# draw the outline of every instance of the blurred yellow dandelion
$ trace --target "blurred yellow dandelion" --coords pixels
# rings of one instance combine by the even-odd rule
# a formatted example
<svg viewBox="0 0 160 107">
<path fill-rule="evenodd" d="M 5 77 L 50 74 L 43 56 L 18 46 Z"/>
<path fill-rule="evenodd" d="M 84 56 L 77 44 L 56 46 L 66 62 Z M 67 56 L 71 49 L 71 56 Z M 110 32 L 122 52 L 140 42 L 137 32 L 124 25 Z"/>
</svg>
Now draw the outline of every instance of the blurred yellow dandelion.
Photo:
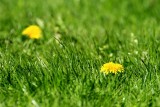
<svg viewBox="0 0 160 107">
<path fill-rule="evenodd" d="M 39 26 L 35 25 L 30 25 L 29 27 L 25 28 L 22 32 L 22 34 L 27 36 L 32 39 L 37 39 L 41 38 L 42 34 L 41 36 L 42 33 L 41 28 Z"/>
<path fill-rule="evenodd" d="M 102 66 L 100 71 L 106 74 L 111 73 L 117 74 L 119 72 L 123 72 L 124 71 L 124 67 L 120 64 L 115 63 L 111 62 L 107 63 L 106 63 Z"/>
</svg>

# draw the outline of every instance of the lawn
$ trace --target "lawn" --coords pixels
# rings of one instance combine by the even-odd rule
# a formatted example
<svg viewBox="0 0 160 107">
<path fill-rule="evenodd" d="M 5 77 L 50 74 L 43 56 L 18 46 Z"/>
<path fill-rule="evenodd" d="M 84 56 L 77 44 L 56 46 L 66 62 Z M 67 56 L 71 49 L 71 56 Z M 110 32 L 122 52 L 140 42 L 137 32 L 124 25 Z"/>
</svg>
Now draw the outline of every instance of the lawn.
<svg viewBox="0 0 160 107">
<path fill-rule="evenodd" d="M 160 24 L 160 0 L 100 0 L 0 0 L 0 84 L 0 107 L 160 107 Z M 40 27 L 42 31 L 42 38 L 38 39 L 31 39 L 21 34 L 23 30 L 30 25 L 36 25 Z M 121 64 L 124 68 L 124 72 L 115 74 L 112 73 L 106 74 L 100 71 L 102 65 L 109 62 L 113 62 Z"/>
</svg>

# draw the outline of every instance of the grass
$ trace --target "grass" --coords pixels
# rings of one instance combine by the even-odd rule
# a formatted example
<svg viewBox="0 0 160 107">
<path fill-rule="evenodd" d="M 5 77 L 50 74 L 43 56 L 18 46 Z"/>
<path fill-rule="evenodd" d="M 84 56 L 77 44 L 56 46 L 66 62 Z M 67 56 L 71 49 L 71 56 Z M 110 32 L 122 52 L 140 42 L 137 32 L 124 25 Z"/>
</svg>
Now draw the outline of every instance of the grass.
<svg viewBox="0 0 160 107">
<path fill-rule="evenodd" d="M 0 83 L 0 107 L 7 107 L 11 106 L 16 107 L 67 107 L 120 107 L 135 107 L 160 106 L 159 100 L 160 86 L 160 23 L 159 0 L 132 0 L 128 1 L 124 0 L 119 1 L 115 0 L 110 1 L 106 0 L 89 0 L 91 1 L 84 0 L 44 0 L 11 0 L 1 0 L 0 3 Z M 32 40 L 24 38 L 21 33 L 24 28 L 32 24 L 40 25 L 43 31 L 43 38 L 39 40 Z M 125 69 L 124 73 L 120 73 L 116 75 L 111 74 L 107 75 L 100 73 L 100 67 L 105 63 L 110 61 L 116 62 L 123 65 Z"/>
</svg>

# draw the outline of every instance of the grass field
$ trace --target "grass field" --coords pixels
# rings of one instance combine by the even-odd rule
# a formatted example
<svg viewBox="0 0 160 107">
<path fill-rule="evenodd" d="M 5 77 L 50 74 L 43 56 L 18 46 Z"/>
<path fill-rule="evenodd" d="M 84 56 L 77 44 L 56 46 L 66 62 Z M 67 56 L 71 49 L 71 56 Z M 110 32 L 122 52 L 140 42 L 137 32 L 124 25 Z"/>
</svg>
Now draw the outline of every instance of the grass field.
<svg viewBox="0 0 160 107">
<path fill-rule="evenodd" d="M 160 24 L 160 0 L 100 0 L 0 0 L 0 82 L 0 107 L 160 107 Z M 22 34 L 23 29 L 32 24 L 40 26 L 43 32 L 43 38 L 36 40 L 25 38 Z M 100 72 L 100 69 L 103 64 L 111 61 L 124 65 L 124 73 L 110 74 L 106 75 Z"/>
</svg>

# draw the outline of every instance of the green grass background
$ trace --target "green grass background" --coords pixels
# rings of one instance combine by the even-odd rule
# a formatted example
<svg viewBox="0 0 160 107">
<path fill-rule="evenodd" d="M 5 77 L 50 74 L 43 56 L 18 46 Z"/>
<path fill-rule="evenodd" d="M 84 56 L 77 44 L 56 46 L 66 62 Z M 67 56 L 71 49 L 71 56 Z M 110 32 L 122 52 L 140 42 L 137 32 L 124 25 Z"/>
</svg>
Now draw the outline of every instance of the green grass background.
<svg viewBox="0 0 160 107">
<path fill-rule="evenodd" d="M 159 0 L 77 0 L 0 0 L 0 107 L 152 107 L 160 107 L 160 24 L 160 4 Z M 43 38 L 39 40 L 32 40 L 24 38 L 21 34 L 23 29 L 32 24 L 35 24 L 41 26 L 43 33 Z M 124 73 L 120 73 L 116 75 L 111 74 L 107 75 L 100 73 L 100 67 L 105 63 L 110 61 L 116 62 L 123 65 L 125 69 Z"/>
</svg>

